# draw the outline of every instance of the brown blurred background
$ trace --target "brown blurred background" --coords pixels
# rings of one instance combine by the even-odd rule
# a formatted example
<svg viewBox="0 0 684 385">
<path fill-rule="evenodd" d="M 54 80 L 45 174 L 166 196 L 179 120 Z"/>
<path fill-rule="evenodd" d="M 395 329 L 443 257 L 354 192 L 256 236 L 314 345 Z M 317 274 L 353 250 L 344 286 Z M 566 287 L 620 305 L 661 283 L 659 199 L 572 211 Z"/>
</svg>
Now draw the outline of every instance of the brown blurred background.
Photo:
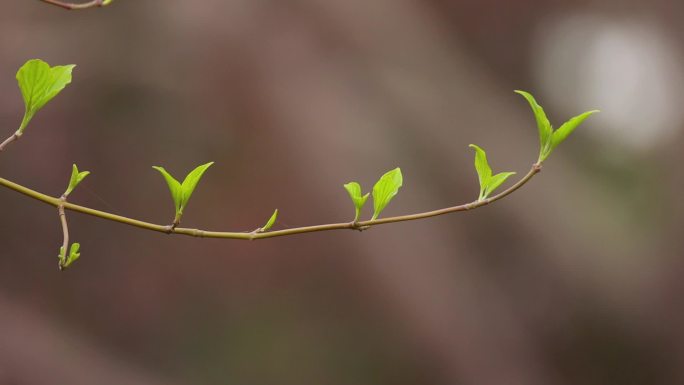
<svg viewBox="0 0 684 385">
<path fill-rule="evenodd" d="M 17 128 L 24 108 L 13 74 L 29 58 L 41 58 L 52 64 L 77 63 L 73 84 L 36 116 L 24 138 L 1 155 L 1 176 L 55 196 L 64 191 L 72 162 L 93 173 L 71 197 L 74 202 L 159 223 L 172 220 L 172 204 L 164 181 L 150 166 L 161 164 L 179 177 L 201 162 L 216 161 L 198 188 L 184 218 L 185 226 L 224 230 L 250 230 L 262 224 L 276 207 L 282 211 L 277 228 L 349 220 L 354 210 L 341 184 L 357 179 L 367 191 L 381 173 L 401 165 L 406 183 L 384 215 L 414 212 L 466 202 L 478 195 L 469 142 L 484 146 L 495 170 L 525 172 L 537 156 L 537 132 L 530 109 L 514 88 L 533 92 L 556 125 L 582 110 L 601 109 L 549 158 L 541 175 L 510 198 L 474 212 L 375 228 L 367 232 L 320 233 L 254 242 L 206 240 L 161 235 L 73 213 L 68 215 L 73 239 L 82 243 L 82 257 L 73 269 L 60 274 L 55 262 L 62 235 L 56 210 L 8 190 L 0 188 L 0 385 L 62 384 L 462 384 L 467 385 L 598 384 L 684 384 L 684 258 L 684 206 L 681 201 L 684 134 L 684 2 L 678 1 L 330 0 L 115 1 L 109 8 L 70 13 L 34 0 L 4 1 L 0 15 L 0 121 L 3 139 Z"/>
</svg>

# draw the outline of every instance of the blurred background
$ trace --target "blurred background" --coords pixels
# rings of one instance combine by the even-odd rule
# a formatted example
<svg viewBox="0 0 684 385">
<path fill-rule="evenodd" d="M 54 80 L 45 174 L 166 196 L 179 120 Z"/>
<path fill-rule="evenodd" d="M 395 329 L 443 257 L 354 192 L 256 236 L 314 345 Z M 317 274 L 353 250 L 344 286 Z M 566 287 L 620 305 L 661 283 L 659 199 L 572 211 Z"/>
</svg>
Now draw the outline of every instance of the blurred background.
<svg viewBox="0 0 684 385">
<path fill-rule="evenodd" d="M 251 230 L 262 225 L 276 207 L 282 211 L 276 228 L 351 220 L 354 211 L 342 184 L 356 179 L 368 191 L 381 173 L 401 165 L 405 186 L 383 214 L 387 216 L 439 208 L 471 201 L 478 191 L 470 142 L 485 147 L 494 170 L 526 172 L 537 157 L 537 128 L 528 105 L 513 89 L 533 92 L 556 126 L 584 110 L 602 109 L 551 155 L 540 175 L 513 196 L 477 211 L 353 232 L 319 233 L 251 242 L 170 237 L 70 212 L 71 237 L 82 244 L 82 256 L 73 269 L 59 273 L 56 258 L 62 237 L 56 209 L 0 188 L 0 383 L 8 385 L 59 384 L 474 384 L 684 384 L 684 257 L 682 192 L 684 152 L 684 2 L 670 0 L 634 1 L 374 0 L 293 0 L 115 1 L 111 7 L 71 13 L 33 0 L 4 1 L 0 15 L 0 123 L 3 139 L 17 130 L 24 106 L 13 74 L 28 59 L 41 58 L 52 64 L 77 64 L 73 84 L 36 116 L 23 139 L 1 155 L 0 176 L 57 196 L 66 188 L 72 162 L 93 173 L 70 198 L 73 202 L 158 223 L 170 223 L 174 212 L 165 182 L 151 166 L 160 164 L 179 177 L 203 162 L 216 161 L 198 188 L 184 218 L 184 226 L 220 230 Z"/>
</svg>

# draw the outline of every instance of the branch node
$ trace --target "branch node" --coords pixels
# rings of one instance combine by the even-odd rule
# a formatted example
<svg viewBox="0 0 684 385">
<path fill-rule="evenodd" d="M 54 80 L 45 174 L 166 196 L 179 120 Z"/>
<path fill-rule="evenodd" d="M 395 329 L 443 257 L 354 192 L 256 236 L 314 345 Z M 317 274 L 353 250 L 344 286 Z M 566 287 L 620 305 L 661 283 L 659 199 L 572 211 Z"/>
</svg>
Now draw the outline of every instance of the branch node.
<svg viewBox="0 0 684 385">
<path fill-rule="evenodd" d="M 349 228 L 353 230 L 358 230 L 356 231 L 362 232 L 368 229 L 372 226 L 368 225 L 360 225 L 358 221 L 357 222 L 356 220 L 349 223 Z"/>
</svg>

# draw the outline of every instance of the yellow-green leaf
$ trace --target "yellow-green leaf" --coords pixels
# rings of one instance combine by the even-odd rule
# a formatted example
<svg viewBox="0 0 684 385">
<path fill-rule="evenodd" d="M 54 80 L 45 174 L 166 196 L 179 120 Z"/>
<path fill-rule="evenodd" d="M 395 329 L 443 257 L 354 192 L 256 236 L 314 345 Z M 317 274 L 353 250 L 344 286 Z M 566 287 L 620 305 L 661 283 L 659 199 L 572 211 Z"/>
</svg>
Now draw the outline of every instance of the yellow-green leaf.
<svg viewBox="0 0 684 385">
<path fill-rule="evenodd" d="M 20 127 L 17 133 L 22 134 L 28 124 L 36 113 L 47 103 L 64 89 L 72 81 L 72 72 L 75 65 L 56 66 L 52 67 L 44 61 L 37 59 L 33 59 L 25 63 L 18 71 L 16 76 L 25 104 L 25 113 Z"/>
<path fill-rule="evenodd" d="M 371 220 L 375 220 L 398 192 L 403 183 L 403 177 L 400 168 L 396 168 L 390 171 L 389 171 L 382 176 L 374 186 L 372 193 L 374 204 L 374 213 Z"/>
<path fill-rule="evenodd" d="M 524 97 L 528 102 L 533 112 L 537 123 L 540 141 L 540 160 L 542 160 L 543 155 L 550 151 L 553 129 L 542 107 L 537 103 L 535 99 L 530 93 L 519 90 L 514 91 Z"/>
<path fill-rule="evenodd" d="M 259 230 L 262 232 L 263 232 L 267 231 L 272 228 L 272 227 L 275 223 L 277 219 L 278 213 L 278 209 L 276 209 L 265 225 Z"/>
<path fill-rule="evenodd" d="M 564 141 L 580 124 L 584 122 L 587 118 L 595 113 L 600 112 L 597 110 L 591 110 L 583 113 L 570 119 L 562 125 L 553 133 L 552 138 L 551 150 L 555 149 L 558 145 Z"/>
<path fill-rule="evenodd" d="M 486 194 L 486 188 L 491 178 L 492 172 L 491 168 L 488 163 L 486 153 L 483 149 L 476 145 L 471 144 L 468 146 L 475 150 L 475 161 L 474 161 L 476 172 L 477 172 L 480 186 L 480 190 L 479 199 L 483 199 Z"/>
<path fill-rule="evenodd" d="M 358 221 L 360 216 L 361 211 L 367 200 L 370 194 L 371 193 L 362 194 L 361 186 L 356 182 L 350 182 L 344 185 L 344 187 L 347 191 L 349 195 L 352 200 L 355 207 L 355 215 L 354 222 Z"/>
<path fill-rule="evenodd" d="M 153 166 L 153 169 L 159 171 L 164 178 L 168 185 L 174 204 L 175 209 L 175 213 L 178 215 L 181 211 L 182 193 L 181 184 L 171 175 L 162 167 L 158 166 Z"/>
<path fill-rule="evenodd" d="M 199 166 L 189 173 L 181 184 L 182 196 L 180 213 L 182 214 L 183 210 L 186 206 L 197 185 L 208 168 L 214 164 L 214 162 L 210 162 Z"/>
<path fill-rule="evenodd" d="M 90 173 L 89 171 L 79 172 L 76 164 L 73 164 L 72 168 L 72 172 L 69 184 L 67 189 L 64 194 L 65 197 L 69 195 Z"/>
<path fill-rule="evenodd" d="M 511 176 L 517 174 L 514 172 L 502 172 L 491 177 L 487 186 L 485 193 L 485 198 L 492 194 L 498 187 L 502 184 Z"/>
</svg>

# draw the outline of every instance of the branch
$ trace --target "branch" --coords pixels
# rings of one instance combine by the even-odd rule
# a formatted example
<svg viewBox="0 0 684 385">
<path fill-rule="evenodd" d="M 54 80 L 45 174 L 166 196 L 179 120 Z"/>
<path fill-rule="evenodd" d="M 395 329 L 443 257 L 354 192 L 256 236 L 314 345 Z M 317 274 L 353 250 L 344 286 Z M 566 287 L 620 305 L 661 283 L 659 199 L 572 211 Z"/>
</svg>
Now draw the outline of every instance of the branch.
<svg viewBox="0 0 684 385">
<path fill-rule="evenodd" d="M 63 232 L 63 244 L 60 252 L 59 263 L 59 267 L 62 271 L 65 267 L 66 256 L 69 252 L 69 237 L 68 222 L 67 224 L 65 209 L 63 203 L 58 206 L 58 212 Z M 60 200 L 63 202 L 66 202 L 64 195 Z"/>
<path fill-rule="evenodd" d="M 214 238 L 252 240 L 324 231 L 339 230 L 363 230 L 374 226 L 392 223 L 417 220 L 456 212 L 467 211 L 482 207 L 508 196 L 530 181 L 542 168 L 541 164 L 535 163 L 527 174 L 512 186 L 500 193 L 489 198 L 460 205 L 426 212 L 365 221 L 336 223 L 293 228 L 267 232 L 224 232 L 185 228 L 172 228 L 171 226 L 155 224 L 66 202 L 61 199 L 38 192 L 0 177 L 0 185 L 47 204 L 58 207 L 107 220 L 117 222 L 151 231 L 205 238 Z"/>
<path fill-rule="evenodd" d="M 19 140 L 21 136 L 21 134 L 22 133 L 18 132 L 9 137 L 4 141 L 1 143 L 0 144 L 0 152 L 4 151 L 5 147 L 6 147 L 13 142 Z"/>
<path fill-rule="evenodd" d="M 535 115 L 540 136 L 540 151 L 538 160 L 524 177 L 503 192 L 490 197 L 514 172 L 493 173 L 484 150 L 476 145 L 470 145 L 475 151 L 475 165 L 480 185 L 480 193 L 477 200 L 469 203 L 420 213 L 377 219 L 380 214 L 403 185 L 403 177 L 399 167 L 384 173 L 372 188 L 374 212 L 370 220 L 358 221 L 359 215 L 371 193 L 364 194 L 358 182 L 350 182 L 344 185 L 354 205 L 356 214 L 353 221 L 300 227 L 274 231 L 269 231 L 279 214 L 277 209 L 265 225 L 250 232 L 222 232 L 178 227 L 186 205 L 203 175 L 213 162 L 206 163 L 195 168 L 181 182 L 168 173 L 162 166 L 153 166 L 165 179 L 174 202 L 175 216 L 172 224 L 165 226 L 69 203 L 66 198 L 90 172 L 80 172 L 74 163 L 66 192 L 59 199 L 36 191 L 0 177 L 0 185 L 58 208 L 64 238 L 59 257 L 59 268 L 64 269 L 80 257 L 80 243 L 73 243 L 69 249 L 69 233 L 65 210 L 69 210 L 152 231 L 196 237 L 251 240 L 333 230 L 355 230 L 362 231 L 374 226 L 423 219 L 456 212 L 471 210 L 488 205 L 513 193 L 530 181 L 542 168 L 541 164 L 559 144 L 563 142 L 586 118 L 598 111 L 589 111 L 572 118 L 554 131 L 544 111 L 531 94 L 523 91 L 515 91 L 527 99 Z M 18 71 L 16 77 L 25 102 L 25 112 L 19 129 L 0 144 L 0 151 L 19 139 L 35 114 L 71 82 L 74 65 L 51 66 L 40 59 L 33 59 L 26 62 Z M 70 10 L 106 6 L 114 0 L 94 0 L 83 3 L 68 3 L 57 0 L 40 0 L 44 2 Z"/>
<path fill-rule="evenodd" d="M 104 0 L 92 0 L 85 3 L 70 3 L 57 0 L 39 0 L 45 3 L 49 4 L 68 10 L 79 10 L 100 7 L 108 5 L 112 0 L 108 1 Z"/>
</svg>

